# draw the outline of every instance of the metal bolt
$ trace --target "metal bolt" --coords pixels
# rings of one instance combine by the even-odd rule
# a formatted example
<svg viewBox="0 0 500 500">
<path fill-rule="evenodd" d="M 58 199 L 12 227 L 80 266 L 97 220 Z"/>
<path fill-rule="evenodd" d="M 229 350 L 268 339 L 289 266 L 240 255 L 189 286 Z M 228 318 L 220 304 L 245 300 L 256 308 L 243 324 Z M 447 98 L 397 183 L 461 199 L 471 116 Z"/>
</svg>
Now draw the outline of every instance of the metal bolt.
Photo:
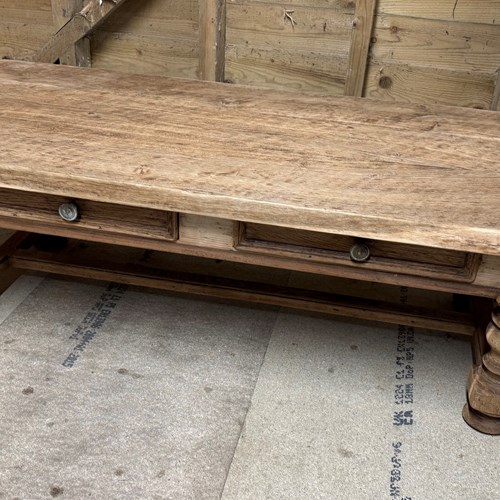
<svg viewBox="0 0 500 500">
<path fill-rule="evenodd" d="M 69 202 L 67 203 L 63 203 L 58 207 L 58 212 L 62 219 L 68 222 L 72 222 L 76 220 L 79 215 L 78 206 L 74 203 Z"/>
<path fill-rule="evenodd" d="M 367 244 L 358 242 L 353 245 L 350 250 L 350 257 L 352 261 L 357 262 L 366 262 L 370 257 L 370 249 Z"/>
</svg>

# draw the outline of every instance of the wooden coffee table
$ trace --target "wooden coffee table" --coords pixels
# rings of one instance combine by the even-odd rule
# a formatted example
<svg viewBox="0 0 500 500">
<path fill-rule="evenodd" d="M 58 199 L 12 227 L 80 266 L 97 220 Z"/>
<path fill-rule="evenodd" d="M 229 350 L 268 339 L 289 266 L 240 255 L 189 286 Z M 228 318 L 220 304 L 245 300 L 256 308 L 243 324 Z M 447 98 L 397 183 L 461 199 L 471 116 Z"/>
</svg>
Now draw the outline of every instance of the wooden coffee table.
<svg viewBox="0 0 500 500">
<path fill-rule="evenodd" d="M 500 234 L 500 113 L 451 107 L 396 104 L 359 99 L 312 96 L 213 83 L 128 75 L 85 69 L 0 60 L 0 227 L 94 242 L 98 261 L 102 244 L 212 259 L 468 295 L 496 300 L 490 323 L 474 343 L 476 361 L 469 377 L 464 419 L 473 427 L 489 434 L 500 434 Z M 4 263 L 16 267 L 107 278 L 156 286 L 165 276 L 143 275 L 135 264 L 110 260 L 108 267 L 79 263 L 77 253 L 66 253 L 64 258 L 28 254 L 16 244 L 22 239 L 19 233 L 2 248 Z M 301 307 L 316 302 L 316 310 L 329 310 L 328 296 L 303 297 L 290 290 L 269 287 L 258 290 L 239 286 L 236 297 Z M 406 317 L 406 322 L 439 328 L 439 322 L 421 313 Z M 391 312 L 372 309 L 366 315 L 378 319 L 396 318 Z M 215 286 L 220 296 L 231 296 L 231 285 L 220 280 Z M 333 303 L 333 312 L 359 311 L 359 307 Z M 206 284 L 193 281 L 189 291 L 201 291 Z"/>
</svg>

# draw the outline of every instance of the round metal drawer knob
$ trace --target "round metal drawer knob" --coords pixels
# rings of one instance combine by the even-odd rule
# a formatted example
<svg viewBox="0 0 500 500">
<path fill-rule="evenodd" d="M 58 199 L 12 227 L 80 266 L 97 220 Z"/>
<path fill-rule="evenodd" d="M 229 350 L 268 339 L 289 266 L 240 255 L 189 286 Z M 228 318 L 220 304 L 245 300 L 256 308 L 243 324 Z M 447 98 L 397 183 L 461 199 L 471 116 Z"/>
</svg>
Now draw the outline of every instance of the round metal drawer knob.
<svg viewBox="0 0 500 500">
<path fill-rule="evenodd" d="M 78 206 L 74 203 L 69 202 L 67 203 L 63 203 L 58 207 L 58 212 L 62 219 L 68 222 L 72 222 L 76 220 L 79 215 Z"/>
<path fill-rule="evenodd" d="M 350 250 L 350 257 L 352 261 L 357 262 L 366 262 L 370 257 L 370 248 L 364 243 L 355 243 Z"/>
</svg>

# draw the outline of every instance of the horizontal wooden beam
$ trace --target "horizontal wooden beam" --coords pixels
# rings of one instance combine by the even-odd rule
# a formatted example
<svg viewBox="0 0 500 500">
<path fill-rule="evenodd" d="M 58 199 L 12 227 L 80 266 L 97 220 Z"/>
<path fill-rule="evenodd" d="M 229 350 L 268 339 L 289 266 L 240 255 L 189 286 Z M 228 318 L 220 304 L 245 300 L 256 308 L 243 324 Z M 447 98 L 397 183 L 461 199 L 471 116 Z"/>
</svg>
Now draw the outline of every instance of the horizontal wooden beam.
<svg viewBox="0 0 500 500">
<path fill-rule="evenodd" d="M 100 23 L 127 0 L 90 0 L 81 11 L 72 16 L 70 20 L 65 24 L 32 56 L 26 59 L 35 62 L 42 62 L 53 63 L 59 58 L 73 45 L 88 34 Z"/>
<path fill-rule="evenodd" d="M 16 251 L 9 261 L 12 267 L 24 270 L 34 270 L 91 279 L 106 280 L 176 292 L 196 294 L 230 300 L 237 300 L 349 317 L 438 330 L 470 336 L 476 329 L 471 315 L 460 312 L 384 301 L 377 298 L 353 297 L 340 293 L 328 292 L 285 286 L 279 283 L 262 283 L 234 277 L 211 274 L 210 267 L 206 264 L 202 275 L 178 270 L 168 257 L 164 259 L 157 253 L 153 264 L 135 249 L 86 242 L 81 248 L 78 241 L 70 239 L 67 248 L 51 254 L 44 249 L 36 250 L 37 243 L 34 239 L 34 248 Z"/>
</svg>

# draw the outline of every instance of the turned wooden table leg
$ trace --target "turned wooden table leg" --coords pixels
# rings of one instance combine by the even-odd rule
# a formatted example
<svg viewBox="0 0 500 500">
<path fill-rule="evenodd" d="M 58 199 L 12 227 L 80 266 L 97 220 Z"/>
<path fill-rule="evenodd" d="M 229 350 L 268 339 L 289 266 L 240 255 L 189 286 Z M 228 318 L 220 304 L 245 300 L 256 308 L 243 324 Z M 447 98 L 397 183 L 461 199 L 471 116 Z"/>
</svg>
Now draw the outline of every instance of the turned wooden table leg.
<svg viewBox="0 0 500 500">
<path fill-rule="evenodd" d="M 467 392 L 467 401 L 463 411 L 463 417 L 470 426 L 479 431 L 487 434 L 500 435 L 500 297 L 498 297 L 492 315 L 491 321 L 486 329 L 486 339 L 489 349 L 482 357 L 482 363 L 472 368 L 469 374 Z"/>
</svg>

